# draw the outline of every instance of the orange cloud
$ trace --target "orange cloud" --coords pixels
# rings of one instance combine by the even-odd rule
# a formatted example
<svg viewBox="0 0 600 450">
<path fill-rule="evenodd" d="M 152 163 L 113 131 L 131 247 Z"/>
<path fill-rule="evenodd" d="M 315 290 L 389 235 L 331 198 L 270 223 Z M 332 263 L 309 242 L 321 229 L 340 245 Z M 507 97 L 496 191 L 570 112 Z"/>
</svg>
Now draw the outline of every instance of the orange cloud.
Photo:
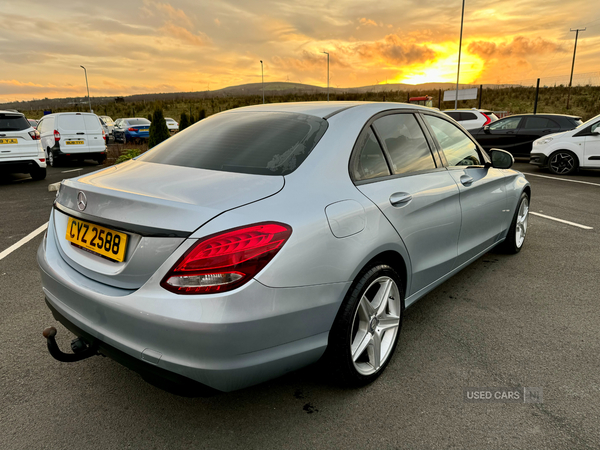
<svg viewBox="0 0 600 450">
<path fill-rule="evenodd" d="M 162 28 L 161 26 L 161 31 L 183 42 L 196 46 L 205 46 L 211 42 L 207 35 L 201 32 L 194 34 L 185 28 L 176 25 L 171 22 L 167 22 Z"/>
<path fill-rule="evenodd" d="M 378 26 L 376 22 L 372 20 L 364 18 L 361 18 L 360 20 L 360 24 L 363 25 L 373 26 L 377 27 Z"/>
<path fill-rule="evenodd" d="M 436 55 L 435 51 L 426 46 L 407 43 L 394 33 L 386 36 L 383 40 L 370 43 L 366 43 L 360 44 L 351 49 L 361 56 L 365 60 L 377 60 L 394 64 L 409 64 L 428 61 L 434 59 Z"/>
<path fill-rule="evenodd" d="M 175 8 L 168 3 L 157 3 L 156 8 L 164 14 L 167 15 L 170 20 L 175 22 L 188 29 L 192 29 L 193 25 L 191 21 L 188 17 L 183 10 Z"/>
<path fill-rule="evenodd" d="M 563 46 L 551 41 L 541 38 L 531 39 L 521 36 L 517 36 L 512 41 L 498 44 L 488 41 L 473 41 L 468 46 L 468 51 L 479 56 L 484 59 L 490 59 L 515 56 L 521 56 L 545 54 L 556 52 L 565 52 Z"/>
</svg>

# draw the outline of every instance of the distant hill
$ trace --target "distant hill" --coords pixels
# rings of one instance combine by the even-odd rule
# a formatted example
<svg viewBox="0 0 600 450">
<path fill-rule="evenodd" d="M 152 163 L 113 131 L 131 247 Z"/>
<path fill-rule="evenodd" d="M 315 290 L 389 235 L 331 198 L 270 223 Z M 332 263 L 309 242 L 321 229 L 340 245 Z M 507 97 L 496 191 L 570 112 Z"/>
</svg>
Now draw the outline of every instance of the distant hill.
<svg viewBox="0 0 600 450">
<path fill-rule="evenodd" d="M 191 99 L 219 97 L 232 97 L 262 95 L 263 84 L 259 83 L 250 83 L 209 91 L 137 94 L 123 97 L 119 96 L 92 97 L 92 105 L 102 105 L 116 101 L 133 102 L 150 102 L 160 100 Z M 405 84 L 384 84 L 347 88 L 330 87 L 330 93 L 356 93 L 402 91 L 444 90 L 456 88 L 454 83 L 426 83 L 417 85 Z M 0 109 L 15 109 L 24 111 L 31 110 L 40 110 L 56 108 L 63 108 L 87 103 L 87 97 L 67 97 L 69 98 L 39 99 L 0 104 Z M 264 86 L 265 94 L 285 95 L 290 94 L 307 94 L 324 93 L 328 91 L 326 87 L 298 83 L 284 82 L 265 82 Z M 474 87 L 475 85 L 461 85 L 460 89 Z M 495 87 L 498 85 L 486 84 L 484 88 Z"/>
</svg>

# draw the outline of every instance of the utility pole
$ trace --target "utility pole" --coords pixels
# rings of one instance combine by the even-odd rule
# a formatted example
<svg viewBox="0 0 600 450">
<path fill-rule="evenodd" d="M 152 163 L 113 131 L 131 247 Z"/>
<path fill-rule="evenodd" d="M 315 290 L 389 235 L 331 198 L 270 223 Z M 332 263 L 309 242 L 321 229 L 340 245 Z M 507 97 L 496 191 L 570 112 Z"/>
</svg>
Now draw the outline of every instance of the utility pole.
<svg viewBox="0 0 600 450">
<path fill-rule="evenodd" d="M 79 66 L 84 69 L 85 76 L 86 82 L 87 91 L 88 95 L 88 100 L 90 112 L 94 112 L 92 110 L 90 96 L 89 92 L 89 88 L 87 76 L 87 71 L 85 67 L 81 65 Z"/>
<path fill-rule="evenodd" d="M 537 114 L 538 100 L 539 96 L 539 92 L 540 78 L 538 78 L 537 81 L 535 97 L 534 109 L 533 113 L 534 115 Z"/>
<path fill-rule="evenodd" d="M 586 31 L 587 26 L 586 28 L 580 29 L 570 29 L 571 32 L 575 31 L 576 33 L 576 37 L 575 41 L 573 57 L 571 74 L 568 89 L 568 93 L 567 104 L 566 109 L 569 110 L 570 95 L 572 83 L 574 68 L 576 52 L 578 36 L 579 31 Z"/>
<path fill-rule="evenodd" d="M 457 109 L 458 103 L 459 78 L 460 74 L 460 68 L 461 50 L 462 44 L 463 24 L 464 18 L 465 0 L 463 0 L 462 5 L 461 26 L 460 37 L 459 46 L 458 61 L 457 78 L 456 89 L 455 106 L 455 110 Z"/>
<path fill-rule="evenodd" d="M 329 101 L 329 53 L 327 52 L 321 52 L 327 55 L 327 101 Z"/>
<path fill-rule="evenodd" d="M 260 60 L 261 66 L 261 70 L 262 88 L 262 99 L 263 105 L 265 102 L 264 85 L 264 77 L 263 62 L 264 61 Z"/>
</svg>

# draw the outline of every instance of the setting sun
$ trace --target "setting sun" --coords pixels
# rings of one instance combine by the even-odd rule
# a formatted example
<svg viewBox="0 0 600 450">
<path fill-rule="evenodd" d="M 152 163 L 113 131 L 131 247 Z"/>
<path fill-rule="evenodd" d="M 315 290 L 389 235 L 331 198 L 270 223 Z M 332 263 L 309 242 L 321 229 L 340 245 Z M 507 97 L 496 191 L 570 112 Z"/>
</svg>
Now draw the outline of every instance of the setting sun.
<svg viewBox="0 0 600 450">
<path fill-rule="evenodd" d="M 409 84 L 416 84 L 440 82 L 456 82 L 457 60 L 458 56 L 455 42 L 442 46 L 437 46 L 440 57 L 433 61 L 411 67 L 409 71 L 404 75 L 399 76 L 394 82 Z M 463 49 L 461 57 L 460 78 L 460 83 L 468 84 L 477 81 L 484 69 L 484 61 L 476 55 L 470 54 Z"/>
</svg>

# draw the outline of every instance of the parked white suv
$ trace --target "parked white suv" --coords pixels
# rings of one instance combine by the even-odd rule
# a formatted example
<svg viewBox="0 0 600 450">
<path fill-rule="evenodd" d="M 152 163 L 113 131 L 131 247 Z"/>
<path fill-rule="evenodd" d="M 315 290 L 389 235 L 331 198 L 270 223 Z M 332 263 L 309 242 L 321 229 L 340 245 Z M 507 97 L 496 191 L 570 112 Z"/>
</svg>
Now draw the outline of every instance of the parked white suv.
<svg viewBox="0 0 600 450">
<path fill-rule="evenodd" d="M 41 135 L 41 142 L 50 166 L 54 166 L 58 160 L 75 159 L 81 160 L 88 159 L 95 159 L 100 165 L 106 158 L 106 135 L 98 116 L 92 113 L 57 113 L 44 116 L 38 124 L 38 130 Z"/>
<path fill-rule="evenodd" d="M 458 122 L 468 131 L 478 129 L 498 120 L 498 118 L 492 111 L 475 108 L 471 109 L 444 110 L 443 112 L 451 117 Z"/>
<path fill-rule="evenodd" d="M 24 115 L 19 112 L 0 110 L 0 172 L 7 173 L 29 173 L 34 180 L 43 180 L 46 176 L 46 161 L 43 149 L 40 142 L 40 133 L 34 128 L 31 125 Z"/>
<path fill-rule="evenodd" d="M 567 175 L 573 173 L 579 168 L 600 168 L 600 114 L 570 131 L 547 135 L 534 141 L 530 155 L 530 163 L 548 169 L 556 175 Z"/>
<path fill-rule="evenodd" d="M 100 119 L 104 126 L 106 133 L 111 136 L 113 135 L 114 123 L 114 122 L 110 116 L 99 116 Z"/>
</svg>

